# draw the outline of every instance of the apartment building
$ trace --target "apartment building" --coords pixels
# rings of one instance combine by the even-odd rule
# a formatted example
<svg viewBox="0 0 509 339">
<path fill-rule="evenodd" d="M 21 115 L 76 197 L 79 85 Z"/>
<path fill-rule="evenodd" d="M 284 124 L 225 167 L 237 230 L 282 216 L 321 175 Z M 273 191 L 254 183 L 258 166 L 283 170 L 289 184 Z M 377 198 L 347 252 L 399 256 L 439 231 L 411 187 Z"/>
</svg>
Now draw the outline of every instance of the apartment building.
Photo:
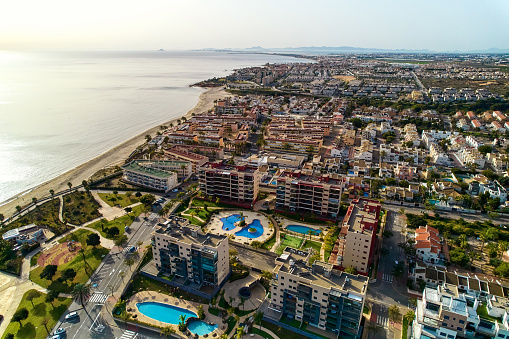
<svg viewBox="0 0 509 339">
<path fill-rule="evenodd" d="M 201 190 L 205 195 L 218 197 L 223 200 L 226 200 L 232 203 L 250 204 L 254 204 L 258 196 L 261 177 L 261 173 L 267 169 L 250 166 L 244 163 L 235 165 L 228 164 L 224 161 L 217 161 L 215 162 L 209 162 L 203 165 L 198 168 L 198 174 Z"/>
<path fill-rule="evenodd" d="M 215 287 L 220 286 L 225 282 L 230 273 L 229 262 L 229 245 L 227 236 L 207 233 L 203 234 L 198 226 L 190 225 L 183 226 L 176 223 L 171 223 L 167 222 L 162 226 L 158 226 L 153 233 L 153 253 L 155 266 L 161 274 L 168 276 L 173 275 L 172 282 L 184 285 L 193 285 L 194 288 L 199 289 L 204 286 L 211 286 Z"/>
<path fill-rule="evenodd" d="M 308 264 L 309 257 L 308 253 L 287 248 L 280 257 L 276 259 L 276 266 L 274 270 L 276 277 L 271 286 L 271 296 L 269 308 L 282 318 L 288 318 L 307 323 L 308 329 L 312 331 L 313 327 L 326 331 L 341 338 L 361 338 L 360 327 L 369 278 L 358 275 L 353 275 L 333 269 L 332 265 L 316 260 L 312 265 Z"/>
<path fill-rule="evenodd" d="M 366 275 L 373 260 L 377 229 L 381 207 L 380 201 L 361 198 L 352 201 L 345 216 L 339 236 L 329 259 L 329 263 L 341 269 L 349 267 L 353 267 L 361 274 Z"/>
<path fill-rule="evenodd" d="M 415 243 L 414 247 L 416 250 L 416 257 L 421 260 L 428 263 L 436 263 L 438 262 L 442 247 L 440 242 L 439 231 L 434 228 L 430 226 L 426 225 L 425 227 L 422 226 L 415 230 Z"/>
<path fill-rule="evenodd" d="M 197 172 L 197 167 L 202 165 L 209 161 L 209 158 L 206 156 L 192 152 L 185 149 L 180 149 L 177 145 L 171 148 L 164 151 L 165 156 L 170 159 L 174 159 L 181 160 L 188 162 L 191 164 L 192 171 L 193 173 Z"/>
<path fill-rule="evenodd" d="M 205 146 L 201 145 L 178 145 L 175 149 L 194 153 L 204 155 L 208 157 L 210 161 L 220 160 L 224 159 L 224 151 L 222 148 Z"/>
<path fill-rule="evenodd" d="M 308 128 L 315 129 L 317 128 L 322 130 L 323 132 L 323 136 L 328 137 L 332 133 L 332 129 L 334 124 L 333 120 L 328 118 L 326 119 L 319 119 L 321 120 L 310 118 L 306 118 L 302 120 L 302 124 L 304 128 Z"/>
<path fill-rule="evenodd" d="M 265 153 L 260 155 L 254 154 L 250 156 L 247 160 L 249 165 L 258 167 L 263 166 L 267 166 L 271 168 L 301 168 L 304 163 L 307 159 L 307 156 L 303 155 L 297 155 L 269 153 Z"/>
<path fill-rule="evenodd" d="M 158 161 L 156 162 L 144 160 L 135 160 L 127 164 L 122 166 L 123 172 L 123 179 L 128 182 L 137 185 L 161 191 L 167 192 L 178 185 L 178 174 L 174 171 L 165 169 L 158 166 L 166 161 Z M 191 163 L 185 163 L 189 165 L 190 170 Z M 181 171 L 185 171 L 182 168 Z"/>
<path fill-rule="evenodd" d="M 337 174 L 315 174 L 313 170 L 300 170 L 284 169 L 280 174 L 277 180 L 276 201 L 276 211 L 288 211 L 293 213 L 312 214 L 319 218 L 336 220 L 338 216 L 339 212 L 342 190 L 342 177 Z"/>
<path fill-rule="evenodd" d="M 289 139 L 282 138 L 278 137 L 270 137 L 265 139 L 267 143 L 264 147 L 265 150 L 274 151 L 294 152 L 299 153 L 310 153 L 310 149 L 312 154 L 317 154 L 322 146 L 322 140 Z"/>
<path fill-rule="evenodd" d="M 466 147 L 459 150 L 461 151 L 456 152 L 456 158 L 461 162 L 462 166 L 466 166 L 468 164 L 477 164 L 479 169 L 480 168 L 484 168 L 485 163 L 486 161 L 483 157 L 481 153 L 477 150 L 477 148 L 470 147 Z"/>
<path fill-rule="evenodd" d="M 507 157 L 504 155 L 500 153 L 488 153 L 486 157 L 488 162 L 492 165 L 495 170 L 498 171 L 502 172 L 507 170 L 508 166 L 507 165 Z"/>
</svg>

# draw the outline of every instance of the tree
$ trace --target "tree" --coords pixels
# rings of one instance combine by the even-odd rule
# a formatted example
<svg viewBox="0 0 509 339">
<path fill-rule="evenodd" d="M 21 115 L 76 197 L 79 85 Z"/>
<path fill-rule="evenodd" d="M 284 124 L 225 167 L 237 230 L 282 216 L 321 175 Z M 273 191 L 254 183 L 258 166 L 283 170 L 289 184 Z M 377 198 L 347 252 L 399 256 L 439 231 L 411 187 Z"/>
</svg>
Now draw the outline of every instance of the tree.
<svg viewBox="0 0 509 339">
<path fill-rule="evenodd" d="M 414 320 L 416 316 L 414 312 L 415 311 L 410 310 L 404 315 L 404 319 L 406 319 L 409 325 L 410 324 L 411 324 Z"/>
<path fill-rule="evenodd" d="M 161 336 L 167 338 L 171 337 L 171 335 L 176 333 L 176 331 L 173 326 L 169 325 L 171 326 L 167 326 L 161 329 Z"/>
<path fill-rule="evenodd" d="M 205 314 L 203 308 L 203 306 L 201 305 L 199 305 L 197 310 L 197 314 L 199 319 L 202 320 L 205 318 Z"/>
<path fill-rule="evenodd" d="M 82 256 L 84 263 L 85 267 L 85 271 L 88 275 L 87 268 L 88 264 L 86 260 L 85 250 L 82 247 L 81 249 L 80 247 L 79 252 Z"/>
<path fill-rule="evenodd" d="M 401 315 L 399 307 L 396 305 L 390 305 L 388 309 L 389 319 L 390 319 L 394 322 L 399 322 L 401 317 Z"/>
<path fill-rule="evenodd" d="M 135 197 L 140 198 L 142 195 L 142 193 L 138 191 L 138 192 L 135 193 Z"/>
<path fill-rule="evenodd" d="M 35 205 L 37 202 L 37 198 L 35 197 L 32 198 L 32 203 Z"/>
<path fill-rule="evenodd" d="M 127 245 L 128 241 L 128 239 L 127 235 L 123 234 L 123 235 L 118 237 L 115 241 L 114 243 L 116 247 L 117 246 L 123 248 Z"/>
<path fill-rule="evenodd" d="M 21 328 L 22 324 L 21 321 L 27 319 L 29 314 L 29 311 L 25 308 L 21 308 L 15 312 L 12 318 L 11 322 L 19 322 Z"/>
<path fill-rule="evenodd" d="M 86 240 L 87 245 L 95 247 L 96 246 L 100 245 L 100 236 L 95 233 L 90 233 L 92 234 L 89 234 Z"/>
<path fill-rule="evenodd" d="M 406 214 L 405 213 L 405 210 L 402 206 L 399 210 L 399 214 L 402 215 Z"/>
<path fill-rule="evenodd" d="M 509 277 L 509 263 L 505 262 L 502 262 L 499 266 L 494 269 L 493 272 L 496 276 L 504 277 L 505 278 Z"/>
<path fill-rule="evenodd" d="M 106 230 L 106 234 L 107 234 L 109 238 L 113 238 L 117 236 L 120 232 L 118 228 L 119 227 L 113 226 L 111 227 L 110 227 Z"/>
<path fill-rule="evenodd" d="M 128 258 L 124 260 L 124 262 L 128 267 L 129 265 L 130 270 L 132 270 L 131 268 L 135 263 L 134 259 L 130 258 Z"/>
<path fill-rule="evenodd" d="M 403 262 L 398 262 L 398 264 L 394 265 L 392 272 L 392 274 L 394 277 L 398 277 L 398 278 L 403 276 L 404 270 L 405 267 Z"/>
<path fill-rule="evenodd" d="M 357 274 L 357 273 L 356 269 L 352 266 L 347 267 L 344 271 L 347 273 L 352 274 Z"/>
<path fill-rule="evenodd" d="M 357 129 L 357 128 L 361 128 L 364 124 L 362 120 L 359 118 L 352 118 L 354 119 L 350 119 L 349 121 L 353 126 L 354 127 Z"/>
<path fill-rule="evenodd" d="M 40 278 L 43 279 L 52 280 L 53 277 L 57 271 L 58 267 L 57 265 L 46 265 L 43 270 L 40 274 Z"/>
<path fill-rule="evenodd" d="M 89 318 L 93 321 L 85 307 L 86 300 L 90 297 L 91 293 L 91 290 L 90 285 L 89 285 L 81 283 L 75 285 L 71 293 L 76 302 L 82 306 L 84 311 L 85 311 Z"/>
<path fill-rule="evenodd" d="M 60 276 L 61 281 L 66 282 L 67 280 L 71 280 L 71 281 L 75 278 L 76 274 L 75 270 L 72 268 L 68 268 L 62 272 L 61 277 Z"/>
<path fill-rule="evenodd" d="M 259 311 L 257 311 L 254 316 L 254 323 L 258 325 L 261 331 L 262 322 L 264 314 L 263 312 Z"/>
<path fill-rule="evenodd" d="M 22 207 L 18 205 L 14 208 L 17 210 L 18 214 L 21 213 L 22 208 L 20 208 Z"/>
<path fill-rule="evenodd" d="M 70 182 L 69 182 L 67 184 L 69 188 L 70 191 L 72 187 L 72 183 Z"/>
<path fill-rule="evenodd" d="M 50 333 L 47 327 L 48 323 L 50 322 L 49 317 L 45 316 L 47 317 L 44 317 L 41 321 L 41 323 L 45 328 L 47 332 L 48 335 Z"/>
<path fill-rule="evenodd" d="M 148 134 L 144 136 L 146 137 L 145 138 L 147 143 L 151 141 L 152 139 L 152 137 Z"/>
<path fill-rule="evenodd" d="M 186 331 L 187 327 L 186 320 L 186 315 L 181 314 L 179 317 L 179 322 L 178 327 L 181 332 L 182 332 Z"/>
<path fill-rule="evenodd" d="M 147 206 L 149 206 L 153 204 L 156 199 L 154 195 L 152 194 L 146 194 L 142 196 L 141 196 L 139 200 L 141 203 Z"/>
<path fill-rule="evenodd" d="M 39 297 L 39 292 L 35 290 L 31 290 L 27 293 L 26 300 L 31 301 L 32 307 L 34 307 L 33 300 Z"/>
<path fill-rule="evenodd" d="M 50 303 L 54 308 L 53 301 L 58 298 L 59 294 L 59 292 L 54 290 L 48 290 L 48 292 L 45 298 L 45 302 Z"/>
<path fill-rule="evenodd" d="M 478 151 L 485 156 L 486 156 L 487 153 L 491 153 L 492 149 L 492 147 L 488 145 L 483 145 L 478 147 Z"/>
</svg>

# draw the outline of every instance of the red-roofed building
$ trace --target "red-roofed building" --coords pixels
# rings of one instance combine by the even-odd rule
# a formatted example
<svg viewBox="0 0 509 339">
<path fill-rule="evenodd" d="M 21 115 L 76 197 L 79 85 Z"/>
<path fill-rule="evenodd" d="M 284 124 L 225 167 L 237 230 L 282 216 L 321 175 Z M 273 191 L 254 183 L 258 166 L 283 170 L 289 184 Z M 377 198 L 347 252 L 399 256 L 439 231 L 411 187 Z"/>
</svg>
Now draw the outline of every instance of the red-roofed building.
<svg viewBox="0 0 509 339">
<path fill-rule="evenodd" d="M 429 263 L 434 263 L 438 262 L 441 251 L 441 243 L 439 235 L 439 231 L 432 227 L 427 225 L 426 227 L 421 227 L 415 230 L 415 242 L 416 256 L 423 261 Z"/>
</svg>

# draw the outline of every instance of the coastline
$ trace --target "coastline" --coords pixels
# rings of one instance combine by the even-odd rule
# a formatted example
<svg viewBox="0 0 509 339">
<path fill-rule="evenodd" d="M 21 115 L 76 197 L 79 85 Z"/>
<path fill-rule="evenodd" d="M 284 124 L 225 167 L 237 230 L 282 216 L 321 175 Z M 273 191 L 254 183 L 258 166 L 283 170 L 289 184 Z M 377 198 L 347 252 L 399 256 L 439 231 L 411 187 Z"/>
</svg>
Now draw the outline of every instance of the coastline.
<svg viewBox="0 0 509 339">
<path fill-rule="evenodd" d="M 118 165 L 122 164 L 129 155 L 140 145 L 144 143 L 146 134 L 155 135 L 159 130 L 160 123 L 158 125 L 134 137 L 80 165 L 62 174 L 39 185 L 19 193 L 5 201 L 0 207 L 0 211 L 6 218 L 12 215 L 16 211 L 15 207 L 18 205 L 22 206 L 30 203 L 33 197 L 39 199 L 50 196 L 49 191 L 52 189 L 57 192 L 68 189 L 67 183 L 70 182 L 74 185 L 79 185 L 83 180 L 87 180 L 95 173 L 101 169 L 110 166 Z M 194 113 L 202 113 L 214 107 L 214 101 L 226 97 L 233 96 L 221 87 L 212 87 L 201 93 L 197 105 L 185 114 L 166 122 L 165 125 L 172 123 L 176 124 L 177 120 L 183 117 L 189 118 Z"/>
</svg>

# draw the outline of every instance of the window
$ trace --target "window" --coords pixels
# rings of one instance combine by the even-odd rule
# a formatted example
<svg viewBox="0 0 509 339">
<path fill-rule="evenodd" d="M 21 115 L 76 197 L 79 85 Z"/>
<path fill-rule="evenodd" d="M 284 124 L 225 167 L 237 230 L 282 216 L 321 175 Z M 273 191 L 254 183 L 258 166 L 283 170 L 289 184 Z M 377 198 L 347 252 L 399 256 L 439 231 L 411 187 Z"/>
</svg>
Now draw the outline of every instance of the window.
<svg viewBox="0 0 509 339">
<path fill-rule="evenodd" d="M 442 325 L 443 327 L 447 327 L 447 323 L 443 322 Z"/>
<path fill-rule="evenodd" d="M 444 315 L 444 319 L 446 319 L 446 320 L 450 318 L 448 317 L 450 316 Z"/>
<path fill-rule="evenodd" d="M 462 331 L 462 328 L 461 327 L 457 327 L 457 331 Z"/>
<path fill-rule="evenodd" d="M 440 335 L 446 337 L 447 336 L 446 333 L 442 332 L 440 332 Z"/>
<path fill-rule="evenodd" d="M 498 334 L 497 338 L 505 338 L 507 337 L 503 334 Z"/>
<path fill-rule="evenodd" d="M 327 302 L 327 300 L 326 299 L 322 299 L 322 302 Z"/>
<path fill-rule="evenodd" d="M 460 325 L 461 324 L 464 324 L 466 322 L 463 320 L 459 320 Z"/>
</svg>

